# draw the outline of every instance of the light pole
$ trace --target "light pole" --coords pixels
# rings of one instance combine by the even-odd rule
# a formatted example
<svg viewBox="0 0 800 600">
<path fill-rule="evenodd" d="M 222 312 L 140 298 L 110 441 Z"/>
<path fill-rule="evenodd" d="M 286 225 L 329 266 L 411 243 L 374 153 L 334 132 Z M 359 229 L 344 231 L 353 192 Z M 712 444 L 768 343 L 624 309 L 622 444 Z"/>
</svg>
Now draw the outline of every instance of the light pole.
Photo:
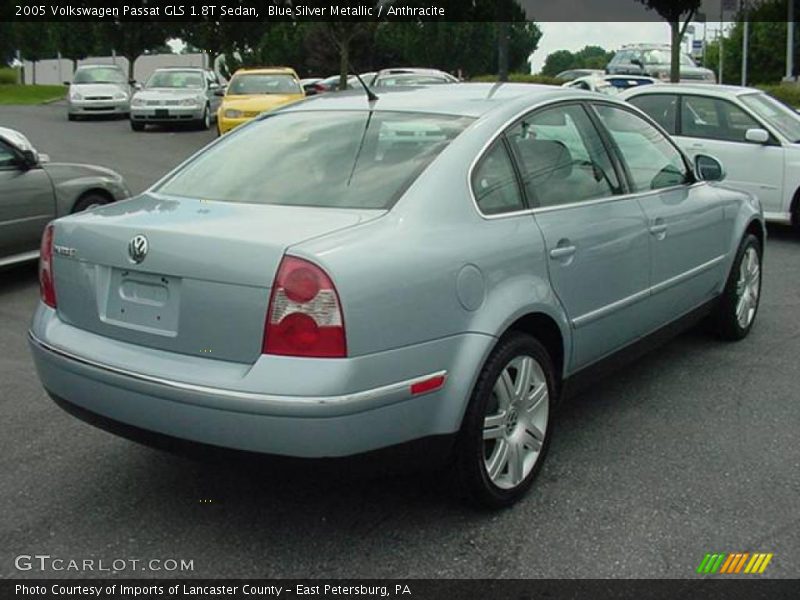
<svg viewBox="0 0 800 600">
<path fill-rule="evenodd" d="M 794 77 L 794 46 L 795 26 L 794 22 L 795 14 L 794 0 L 788 0 L 787 36 L 786 65 L 786 73 L 785 80 L 792 80 Z"/>
<path fill-rule="evenodd" d="M 747 11 L 747 4 L 746 0 L 740 0 L 740 9 L 743 19 L 743 31 L 742 54 L 742 66 L 741 83 L 742 87 L 747 87 L 748 56 L 749 40 L 749 23 Z"/>
</svg>

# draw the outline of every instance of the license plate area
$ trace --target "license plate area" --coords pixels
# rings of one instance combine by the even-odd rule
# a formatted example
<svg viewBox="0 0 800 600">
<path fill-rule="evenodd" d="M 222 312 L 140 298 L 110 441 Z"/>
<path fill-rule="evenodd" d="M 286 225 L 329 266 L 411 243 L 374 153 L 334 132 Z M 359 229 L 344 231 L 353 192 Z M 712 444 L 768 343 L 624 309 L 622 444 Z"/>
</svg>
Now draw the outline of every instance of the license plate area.
<svg viewBox="0 0 800 600">
<path fill-rule="evenodd" d="M 178 331 L 181 278 L 114 268 L 111 272 L 104 314 L 100 316 L 104 322 L 118 326 L 160 335 L 175 337 Z"/>
<path fill-rule="evenodd" d="M 159 118 L 168 118 L 169 116 L 169 110 L 165 109 L 156 109 L 155 112 L 155 116 Z"/>
</svg>

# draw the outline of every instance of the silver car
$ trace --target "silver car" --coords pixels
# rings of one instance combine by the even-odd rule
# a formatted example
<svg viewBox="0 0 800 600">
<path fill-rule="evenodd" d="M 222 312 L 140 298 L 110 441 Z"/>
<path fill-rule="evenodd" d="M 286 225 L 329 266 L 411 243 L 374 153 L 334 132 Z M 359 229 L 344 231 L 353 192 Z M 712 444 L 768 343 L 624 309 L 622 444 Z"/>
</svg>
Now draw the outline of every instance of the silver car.
<svg viewBox="0 0 800 600">
<path fill-rule="evenodd" d="M 200 68 L 177 67 L 157 69 L 148 80 L 143 89 L 136 92 L 131 101 L 130 124 L 133 131 L 143 131 L 148 124 L 190 123 L 203 130 L 209 129 L 216 116 L 222 96 L 216 93 L 223 89 L 217 75 L 212 71 Z"/>
<path fill-rule="evenodd" d="M 46 155 L 39 154 L 25 136 L 14 130 L 0 127 L 0 267 L 37 258 L 42 234 L 48 222 L 58 217 L 81 211 L 95 205 L 100 205 L 125 198 L 130 194 L 121 176 L 111 170 L 92 165 L 51 163 Z"/>
<path fill-rule="evenodd" d="M 42 296 L 30 330 L 31 347 L 43 386 L 58 404 L 84 419 L 138 440 L 175 444 L 179 441 L 298 457 L 337 457 L 417 441 L 439 442 L 465 489 L 478 501 L 491 506 L 510 505 L 531 485 L 551 440 L 553 408 L 563 391 L 616 355 L 702 317 L 710 318 L 721 337 L 736 340 L 748 335 L 758 309 L 765 228 L 757 199 L 704 180 L 724 177 L 720 163 L 701 155 L 692 166 L 659 126 L 627 103 L 585 92 L 528 85 L 459 84 L 383 92 L 373 102 L 360 90 L 320 96 L 265 114 L 205 148 L 136 199 L 56 221 L 45 233 L 41 266 Z"/>
<path fill-rule="evenodd" d="M 70 87 L 67 96 L 67 111 L 68 119 L 72 121 L 82 117 L 105 115 L 115 115 L 128 116 L 130 104 L 131 87 L 123 71 L 120 67 L 112 65 L 85 65 L 78 68 L 73 75 L 72 82 L 63 82 Z"/>
</svg>

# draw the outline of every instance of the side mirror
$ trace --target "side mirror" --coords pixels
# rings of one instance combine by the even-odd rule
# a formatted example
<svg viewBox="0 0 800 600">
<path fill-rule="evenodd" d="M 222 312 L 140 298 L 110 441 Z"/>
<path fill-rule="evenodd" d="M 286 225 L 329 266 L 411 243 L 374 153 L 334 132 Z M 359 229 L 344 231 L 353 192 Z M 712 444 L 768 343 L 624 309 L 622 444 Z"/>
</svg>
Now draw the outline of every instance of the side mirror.
<svg viewBox="0 0 800 600">
<path fill-rule="evenodd" d="M 639 67 L 643 69 L 645 67 L 644 66 L 641 60 L 637 58 L 633 58 L 630 62 L 634 65 Z"/>
<path fill-rule="evenodd" d="M 769 133 L 765 130 L 760 128 L 751 128 L 746 131 L 745 136 L 745 140 L 748 142 L 760 144 L 765 144 L 769 142 L 770 137 Z"/>
<path fill-rule="evenodd" d="M 69 86 L 72 84 L 68 81 L 63 81 L 63 85 L 65 86 Z"/>
<path fill-rule="evenodd" d="M 39 154 L 35 150 L 31 149 L 21 150 L 22 162 L 23 168 L 27 169 L 31 169 L 37 167 L 41 162 Z"/>
<path fill-rule="evenodd" d="M 217 96 L 225 96 L 225 89 L 221 88 L 218 88 L 214 90 L 214 95 Z"/>
<path fill-rule="evenodd" d="M 716 182 L 723 181 L 727 175 L 721 162 L 712 156 L 697 154 L 694 159 L 695 173 L 700 180 Z"/>
</svg>

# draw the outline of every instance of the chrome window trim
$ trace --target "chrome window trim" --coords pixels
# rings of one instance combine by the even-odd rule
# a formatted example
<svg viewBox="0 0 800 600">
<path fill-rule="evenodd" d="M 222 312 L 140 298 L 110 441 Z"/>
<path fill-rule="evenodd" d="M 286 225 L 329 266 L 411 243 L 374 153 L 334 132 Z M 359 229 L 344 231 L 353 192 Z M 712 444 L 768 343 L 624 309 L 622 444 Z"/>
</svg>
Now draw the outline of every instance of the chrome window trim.
<svg viewBox="0 0 800 600">
<path fill-rule="evenodd" d="M 215 400 L 238 401 L 238 403 L 226 406 L 196 397 L 183 403 L 197 404 L 235 412 L 250 412 L 276 415 L 313 416 L 329 416 L 384 406 L 426 395 L 422 393 L 412 396 L 410 389 L 412 385 L 440 376 L 447 379 L 447 371 L 443 370 L 387 385 L 352 393 L 332 396 L 297 396 L 268 394 L 235 390 L 187 383 L 156 376 L 147 375 L 126 369 L 105 364 L 73 353 L 45 342 L 29 330 L 28 335 L 30 342 L 39 348 L 64 359 L 114 375 L 126 377 L 143 383 L 159 385 L 180 392 L 209 396 Z M 441 387 L 431 391 L 441 391 Z"/>
</svg>

